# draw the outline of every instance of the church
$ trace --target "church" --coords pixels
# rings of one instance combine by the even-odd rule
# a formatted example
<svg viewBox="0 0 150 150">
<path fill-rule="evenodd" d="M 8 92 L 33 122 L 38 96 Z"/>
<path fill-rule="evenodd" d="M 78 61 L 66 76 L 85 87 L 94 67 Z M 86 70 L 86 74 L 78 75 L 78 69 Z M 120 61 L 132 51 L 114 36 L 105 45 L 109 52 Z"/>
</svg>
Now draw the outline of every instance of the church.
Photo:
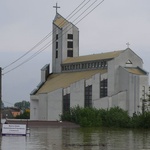
<svg viewBox="0 0 150 150">
<path fill-rule="evenodd" d="M 31 92 L 30 97 L 30 120 L 36 120 L 55 121 L 60 119 L 60 115 L 67 111 L 72 107 L 78 106 L 85 107 L 93 107 L 99 109 L 101 108 L 106 109 L 117 106 L 127 111 L 131 117 L 135 113 L 142 112 L 142 107 L 143 103 L 142 99 L 145 99 L 149 90 L 149 74 L 143 68 L 143 60 L 132 50 L 128 47 L 127 49 L 89 55 L 79 56 L 79 30 L 74 24 L 70 22 L 58 13 L 57 12 L 53 22 L 53 33 L 52 56 L 52 67 L 50 70 L 50 64 L 46 64 L 41 70 L 41 80 L 39 85 Z"/>
</svg>

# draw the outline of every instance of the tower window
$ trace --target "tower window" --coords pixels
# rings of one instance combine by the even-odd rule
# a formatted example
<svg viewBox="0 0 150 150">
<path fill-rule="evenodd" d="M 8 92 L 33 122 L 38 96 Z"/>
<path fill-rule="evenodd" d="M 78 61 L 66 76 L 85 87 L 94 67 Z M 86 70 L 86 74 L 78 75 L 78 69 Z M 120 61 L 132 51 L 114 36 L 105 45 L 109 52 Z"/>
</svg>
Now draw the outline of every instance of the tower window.
<svg viewBox="0 0 150 150">
<path fill-rule="evenodd" d="M 68 34 L 68 39 L 73 39 L 73 34 Z"/>
<path fill-rule="evenodd" d="M 67 46 L 69 48 L 73 48 L 73 41 L 68 41 Z"/>
<path fill-rule="evenodd" d="M 56 34 L 56 40 L 58 40 L 58 34 Z"/>
<path fill-rule="evenodd" d="M 68 50 L 67 53 L 68 58 L 69 57 L 73 57 L 73 50 Z"/>
<path fill-rule="evenodd" d="M 56 42 L 56 49 L 58 49 L 58 42 Z"/>
<path fill-rule="evenodd" d="M 56 49 L 56 58 L 58 58 L 58 51 Z"/>
</svg>

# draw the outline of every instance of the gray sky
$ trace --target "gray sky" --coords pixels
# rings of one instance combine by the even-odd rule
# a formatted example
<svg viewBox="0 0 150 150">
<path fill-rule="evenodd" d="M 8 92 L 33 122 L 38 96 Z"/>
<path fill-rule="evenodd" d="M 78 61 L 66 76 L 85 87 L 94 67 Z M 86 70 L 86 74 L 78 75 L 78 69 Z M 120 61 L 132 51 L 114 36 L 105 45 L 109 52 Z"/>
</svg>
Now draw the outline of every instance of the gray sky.
<svg viewBox="0 0 150 150">
<path fill-rule="evenodd" d="M 79 29 L 80 33 L 80 55 L 94 54 L 109 51 L 122 50 L 127 48 L 126 42 L 130 42 L 130 48 L 142 58 L 144 62 L 144 69 L 149 72 L 150 70 L 149 62 L 150 38 L 150 0 L 106 0 L 101 4 L 96 9 L 80 22 L 76 25 Z M 27 52 L 49 33 L 52 31 L 52 22 L 55 16 L 55 9 L 52 8 L 56 3 L 56 1 L 61 8 L 57 10 L 65 19 L 80 3 L 84 1 L 84 4 L 90 0 L 62 0 L 16 0 L 1 0 L 0 3 L 0 66 L 3 68 Z M 18 68 L 6 74 L 2 78 L 2 99 L 6 106 L 12 106 L 16 102 L 24 100 L 30 101 L 30 94 L 40 81 L 40 69 L 46 64 L 51 63 L 51 59 L 52 55 L 51 51 L 52 47 L 50 46 L 36 57 Z M 3 74 L 21 63 L 38 51 L 42 47 L 38 47 L 30 53 L 11 66 L 3 70 Z M 86 6 L 73 17 L 68 20 L 75 24 L 78 20 L 74 21 L 86 8 L 96 0 L 91 0 Z M 52 40 L 50 36 L 43 44 L 44 45 Z M 101 1 L 97 0 L 93 6 L 87 13 Z M 77 19 L 80 20 L 84 15 Z"/>
</svg>

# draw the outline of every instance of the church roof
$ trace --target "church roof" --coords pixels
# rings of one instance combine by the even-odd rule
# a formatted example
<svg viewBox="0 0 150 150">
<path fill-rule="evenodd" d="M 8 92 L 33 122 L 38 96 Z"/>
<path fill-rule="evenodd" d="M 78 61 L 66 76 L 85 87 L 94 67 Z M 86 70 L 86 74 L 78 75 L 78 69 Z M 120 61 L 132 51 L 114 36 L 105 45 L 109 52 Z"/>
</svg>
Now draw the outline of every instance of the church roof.
<svg viewBox="0 0 150 150">
<path fill-rule="evenodd" d="M 54 24 L 60 28 L 62 28 L 69 23 L 66 19 L 59 14 L 57 13 L 55 18 L 53 22 Z"/>
<path fill-rule="evenodd" d="M 107 72 L 107 70 L 105 69 L 99 69 L 95 70 L 86 71 L 78 72 L 69 72 L 65 73 L 51 74 L 48 78 L 47 80 L 42 87 L 38 90 L 36 94 L 44 93 L 48 93 L 52 91 L 56 90 L 60 88 L 65 88 L 69 86 L 74 83 L 83 79 L 88 79 L 92 77 L 94 75 L 98 73 L 103 74 Z"/>
<path fill-rule="evenodd" d="M 120 55 L 120 53 L 124 52 L 126 50 L 119 50 L 121 51 L 117 51 L 102 53 L 98 54 L 88 55 L 76 57 L 71 57 L 66 59 L 63 63 L 64 64 L 70 63 L 83 62 L 91 61 L 96 60 L 101 60 L 112 59 Z"/>
<path fill-rule="evenodd" d="M 128 67 L 124 68 L 130 73 L 138 75 L 146 75 L 148 73 L 146 72 L 140 68 L 139 67 L 133 68 L 135 67 L 129 67 L 127 68 Z"/>
</svg>

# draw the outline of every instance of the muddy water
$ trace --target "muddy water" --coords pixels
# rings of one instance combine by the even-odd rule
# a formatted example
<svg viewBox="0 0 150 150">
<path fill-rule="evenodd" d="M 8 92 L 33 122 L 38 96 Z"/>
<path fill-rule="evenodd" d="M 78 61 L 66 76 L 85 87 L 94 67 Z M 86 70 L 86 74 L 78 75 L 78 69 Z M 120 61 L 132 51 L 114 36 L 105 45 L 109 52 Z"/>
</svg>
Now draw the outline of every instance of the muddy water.
<svg viewBox="0 0 150 150">
<path fill-rule="evenodd" d="M 79 128 L 60 128 L 62 127 L 56 128 L 51 128 L 45 127 L 47 128 L 43 128 L 39 127 L 41 128 L 31 128 L 30 134 L 31 135 L 26 137 L 14 136 L 6 136 L 0 137 L 0 140 L 1 150 L 150 150 L 150 130 L 140 130 L 120 129 L 112 129 L 104 128 L 100 129 L 96 128 L 85 129 Z"/>
</svg>

